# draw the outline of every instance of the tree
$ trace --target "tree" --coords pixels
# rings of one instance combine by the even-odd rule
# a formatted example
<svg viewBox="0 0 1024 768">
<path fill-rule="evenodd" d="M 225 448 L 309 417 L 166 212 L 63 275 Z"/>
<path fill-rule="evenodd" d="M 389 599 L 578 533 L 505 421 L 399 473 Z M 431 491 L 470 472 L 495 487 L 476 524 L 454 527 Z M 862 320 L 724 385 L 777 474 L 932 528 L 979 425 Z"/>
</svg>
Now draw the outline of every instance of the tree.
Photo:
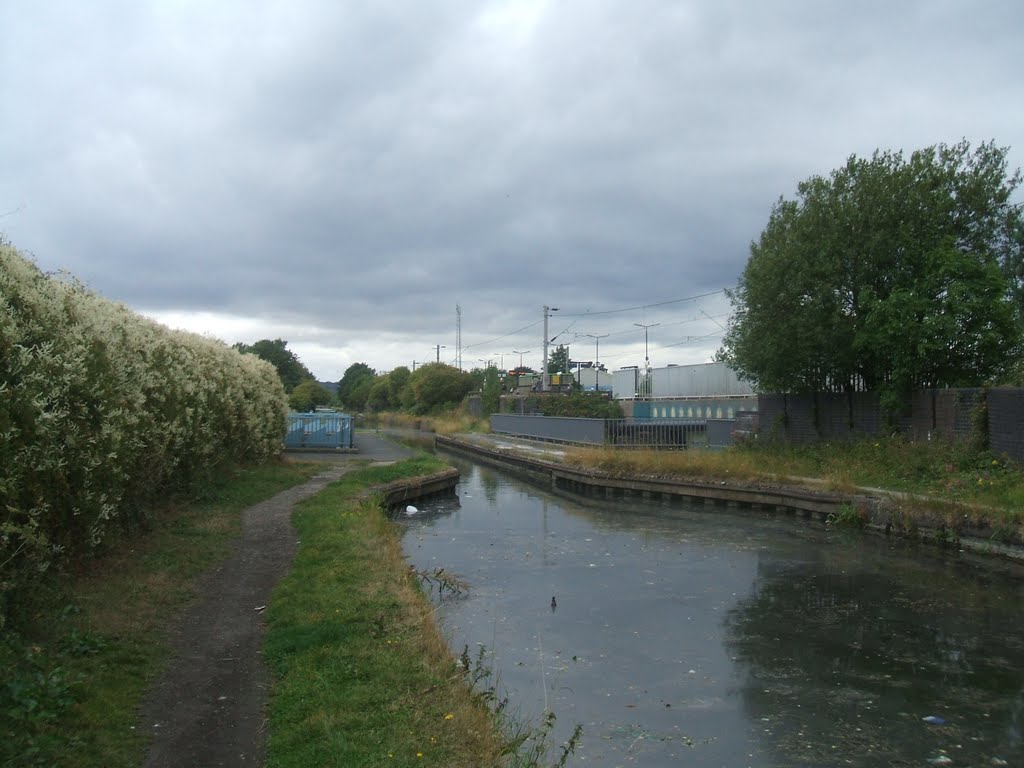
<svg viewBox="0 0 1024 768">
<path fill-rule="evenodd" d="M 337 396 L 339 401 L 346 407 L 355 410 L 360 410 L 365 406 L 368 395 L 376 377 L 374 370 L 364 363 L 358 362 L 348 366 L 339 384 Z"/>
<path fill-rule="evenodd" d="M 547 372 L 550 374 L 555 373 L 570 372 L 570 367 L 569 348 L 564 345 L 559 345 L 551 354 L 549 358 Z"/>
<path fill-rule="evenodd" d="M 1006 151 L 987 142 L 972 152 L 967 141 L 952 146 L 938 145 L 914 152 L 907 162 L 901 153 L 875 152 L 869 160 L 854 157 L 827 178 L 813 177 L 799 185 L 797 200 L 779 199 L 759 240 L 751 245 L 751 256 L 736 289 L 728 292 L 735 311 L 718 356 L 762 391 L 794 392 L 876 390 L 891 410 L 914 388 L 979 385 L 1001 374 L 1020 352 L 1021 326 L 1007 274 L 1020 259 L 1020 205 L 1009 202 L 1020 181 L 1020 173 L 1007 174 Z"/>
<path fill-rule="evenodd" d="M 289 405 L 293 410 L 301 412 L 312 411 L 315 407 L 329 405 L 333 399 L 331 392 L 314 380 L 310 379 L 299 383 L 292 391 L 288 399 Z"/>
<path fill-rule="evenodd" d="M 494 367 L 490 367 L 485 370 L 481 391 L 481 404 L 484 415 L 488 415 L 499 412 L 500 408 L 500 400 L 503 381 L 502 376 L 498 369 Z"/>
<path fill-rule="evenodd" d="M 407 392 L 412 395 L 404 401 L 408 408 L 419 413 L 435 411 L 458 404 L 468 394 L 472 387 L 472 377 L 467 373 L 445 363 L 431 363 L 420 367 L 410 375 Z"/>
<path fill-rule="evenodd" d="M 372 410 L 377 411 L 400 408 L 402 404 L 402 393 L 410 376 L 410 370 L 404 366 L 399 366 L 388 373 L 376 377 L 369 391 L 366 401 L 366 407 Z"/>
<path fill-rule="evenodd" d="M 253 354 L 270 363 L 275 367 L 287 393 L 291 393 L 298 384 L 307 380 L 315 380 L 314 375 L 299 359 L 295 353 L 287 349 L 287 342 L 279 338 L 274 340 L 266 339 L 260 340 L 251 345 L 240 343 L 233 344 L 233 348 L 243 353 Z"/>
</svg>

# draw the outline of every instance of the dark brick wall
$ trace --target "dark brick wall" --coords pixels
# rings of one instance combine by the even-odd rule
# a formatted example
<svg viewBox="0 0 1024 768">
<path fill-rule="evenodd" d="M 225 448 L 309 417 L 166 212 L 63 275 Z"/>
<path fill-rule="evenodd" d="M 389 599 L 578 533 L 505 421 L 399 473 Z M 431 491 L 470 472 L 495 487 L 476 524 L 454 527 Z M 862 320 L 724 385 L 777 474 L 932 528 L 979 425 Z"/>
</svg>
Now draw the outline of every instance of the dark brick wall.
<svg viewBox="0 0 1024 768">
<path fill-rule="evenodd" d="M 852 395 L 853 410 L 853 420 L 852 434 L 853 438 L 868 436 L 877 436 L 884 426 L 878 394 L 870 392 L 859 392 Z"/>
<path fill-rule="evenodd" d="M 761 431 L 792 443 L 806 443 L 874 436 L 892 429 L 913 440 L 926 440 L 935 435 L 958 440 L 969 440 L 973 434 L 976 410 L 986 404 L 991 449 L 997 453 L 1005 453 L 1016 461 L 1024 462 L 1024 389 L 996 389 L 987 391 L 976 388 L 916 391 L 892 419 L 887 419 L 881 408 L 878 396 L 873 393 L 798 395 L 766 394 L 758 398 Z"/>
<path fill-rule="evenodd" d="M 786 437 L 789 442 L 804 444 L 817 442 L 820 438 L 815 421 L 815 395 L 786 395 Z"/>
<path fill-rule="evenodd" d="M 1016 461 L 1024 463 L 1024 389 L 993 389 L 988 392 L 987 402 L 990 448 L 997 454 L 1006 454 Z"/>
<path fill-rule="evenodd" d="M 759 431 L 765 436 L 774 439 L 785 440 L 787 436 L 786 431 L 786 396 L 782 394 L 763 394 L 758 396 Z"/>
<path fill-rule="evenodd" d="M 847 395 L 830 393 L 817 394 L 818 421 L 819 433 L 823 440 L 847 440 L 850 436 L 850 401 Z"/>
</svg>

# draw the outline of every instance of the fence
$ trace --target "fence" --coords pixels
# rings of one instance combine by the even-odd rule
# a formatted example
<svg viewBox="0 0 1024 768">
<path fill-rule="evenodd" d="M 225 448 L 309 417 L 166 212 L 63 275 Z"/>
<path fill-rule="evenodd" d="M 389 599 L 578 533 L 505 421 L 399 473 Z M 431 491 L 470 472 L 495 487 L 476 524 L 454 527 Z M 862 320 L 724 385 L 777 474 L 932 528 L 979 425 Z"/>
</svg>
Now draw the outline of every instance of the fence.
<svg viewBox="0 0 1024 768">
<path fill-rule="evenodd" d="M 990 447 L 997 454 L 1005 454 L 1018 461 L 1024 461 L 1024 388 L 1003 388 L 988 390 L 973 388 L 922 390 L 911 394 L 898 414 L 887 414 L 882 408 L 876 393 L 860 392 L 846 394 L 824 393 L 799 395 L 783 394 L 763 394 L 758 397 L 761 433 L 792 443 L 812 443 L 821 441 L 854 439 L 896 432 L 912 440 L 923 440 L 939 437 L 956 440 L 967 440 L 978 429 L 987 428 Z"/>
<path fill-rule="evenodd" d="M 495 414 L 491 416 L 491 433 L 542 440 L 587 445 L 640 448 L 675 449 L 694 447 L 724 447 L 730 444 L 734 419 L 661 419 L 657 420 L 601 419 L 505 414 Z"/>
<path fill-rule="evenodd" d="M 342 413 L 293 413 L 288 415 L 288 427 L 285 439 L 285 449 L 351 449 L 353 445 L 353 433 L 352 416 Z"/>
</svg>

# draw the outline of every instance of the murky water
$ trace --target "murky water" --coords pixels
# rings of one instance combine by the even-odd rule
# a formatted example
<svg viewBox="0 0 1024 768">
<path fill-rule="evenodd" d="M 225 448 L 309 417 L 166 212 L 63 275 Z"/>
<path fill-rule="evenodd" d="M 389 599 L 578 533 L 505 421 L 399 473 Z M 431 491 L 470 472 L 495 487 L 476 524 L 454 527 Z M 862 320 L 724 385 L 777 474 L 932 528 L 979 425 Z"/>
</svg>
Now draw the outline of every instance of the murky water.
<svg viewBox="0 0 1024 768">
<path fill-rule="evenodd" d="M 584 724 L 583 742 L 569 764 L 597 766 L 1024 766 L 1024 570 L 869 537 L 826 531 L 790 519 L 676 504 L 605 502 L 556 496 L 490 469 L 455 460 L 464 473 L 457 498 L 423 503 L 420 513 L 402 518 L 409 561 L 423 570 L 444 566 L 471 584 L 465 597 L 445 598 L 440 613 L 454 648 L 483 649 L 515 711 L 536 718 L 548 707 L 557 714 L 556 740 L 566 738 L 576 723 Z"/>
</svg>

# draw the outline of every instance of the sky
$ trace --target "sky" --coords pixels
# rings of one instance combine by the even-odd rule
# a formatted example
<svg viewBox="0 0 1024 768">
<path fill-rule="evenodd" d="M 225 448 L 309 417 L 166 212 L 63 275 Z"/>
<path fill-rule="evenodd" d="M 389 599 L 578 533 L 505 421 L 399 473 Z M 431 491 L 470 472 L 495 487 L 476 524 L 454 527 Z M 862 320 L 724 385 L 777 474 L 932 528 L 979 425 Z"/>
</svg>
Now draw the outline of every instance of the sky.
<svg viewBox="0 0 1024 768">
<path fill-rule="evenodd" d="M 724 290 L 734 287 L 777 199 L 794 197 L 799 182 L 879 149 L 906 151 L 962 140 L 1008 147 L 1011 167 L 1024 166 L 1024 5 L 1017 0 L 893 0 L 837 3 L 814 0 L 515 0 L 323 0 L 0 0 L 0 234 L 47 271 L 65 270 L 104 296 L 164 323 L 234 343 L 281 337 L 321 381 L 336 381 L 356 361 L 380 371 L 438 360 L 464 367 L 541 365 L 546 307 L 550 307 L 547 339 L 577 359 L 619 367 L 707 362 L 719 347 L 731 307 Z"/>
</svg>

